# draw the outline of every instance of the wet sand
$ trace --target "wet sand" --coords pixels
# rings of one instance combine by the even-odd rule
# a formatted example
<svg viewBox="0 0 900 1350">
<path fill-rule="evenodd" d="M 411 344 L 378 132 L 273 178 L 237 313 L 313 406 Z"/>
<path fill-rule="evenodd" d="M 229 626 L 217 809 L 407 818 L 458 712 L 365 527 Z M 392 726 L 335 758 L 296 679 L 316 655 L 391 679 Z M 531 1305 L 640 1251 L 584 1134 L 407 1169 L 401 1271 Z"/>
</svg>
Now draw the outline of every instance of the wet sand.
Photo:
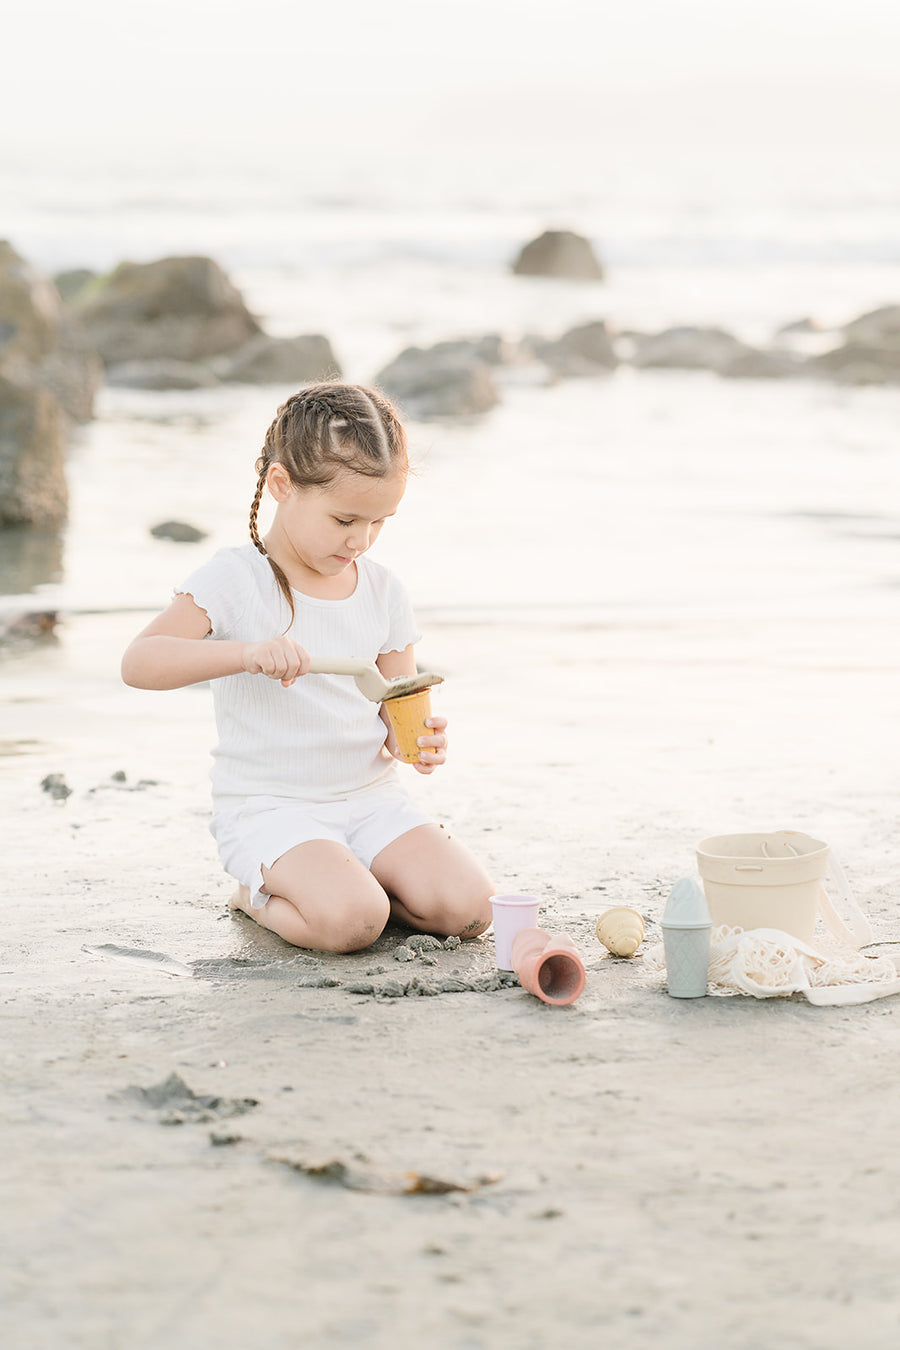
<svg viewBox="0 0 900 1350">
<path fill-rule="evenodd" d="M 888 622 L 598 626 L 553 622 L 526 628 L 423 619 L 422 661 L 448 676 L 434 703 L 451 719 L 452 763 L 415 790 L 485 858 L 501 888 L 538 894 L 546 928 L 573 933 L 589 967 L 585 995 L 571 1008 L 549 1008 L 496 975 L 491 938 L 396 959 L 408 935 L 392 927 L 370 952 L 338 957 L 296 952 L 226 907 L 229 892 L 208 833 L 207 752 L 213 735 L 209 691 L 143 694 L 119 685 L 116 660 L 141 615 L 69 617 L 57 641 L 25 649 L 4 661 L 0 770 L 9 879 L 0 966 L 3 1006 L 2 1299 L 8 1344 L 44 1350 L 329 1346 L 586 1347 L 740 1350 L 896 1346 L 898 1339 L 897 999 L 846 1009 L 811 1008 L 801 1000 L 671 999 L 644 961 L 606 957 L 592 934 L 596 914 L 616 903 L 640 909 L 653 942 L 667 889 L 693 866 L 693 847 L 704 836 L 733 829 L 803 828 L 834 843 L 885 952 L 898 953 L 896 806 L 898 639 Z M 40 782 L 59 773 L 72 793 L 54 800 Z"/>
</svg>

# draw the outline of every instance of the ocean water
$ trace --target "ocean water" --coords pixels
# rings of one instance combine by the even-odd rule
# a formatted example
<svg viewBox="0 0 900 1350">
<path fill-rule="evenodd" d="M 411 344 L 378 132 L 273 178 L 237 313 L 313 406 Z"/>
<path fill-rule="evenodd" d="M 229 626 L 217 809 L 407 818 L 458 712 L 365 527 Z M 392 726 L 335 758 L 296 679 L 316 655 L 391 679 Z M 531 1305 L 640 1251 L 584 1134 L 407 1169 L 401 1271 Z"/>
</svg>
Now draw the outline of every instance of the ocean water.
<svg viewBox="0 0 900 1350">
<path fill-rule="evenodd" d="M 536 182 L 525 161 L 448 166 L 391 158 L 389 172 L 339 172 L 331 163 L 308 175 L 101 164 L 67 172 L 8 162 L 0 167 L 6 236 L 36 265 L 48 271 L 189 252 L 211 254 L 226 267 L 269 332 L 328 334 L 347 378 L 367 381 L 404 346 L 468 334 L 557 334 L 571 324 L 601 317 L 617 328 L 651 331 L 673 323 L 718 323 L 752 342 L 766 343 L 780 325 L 808 315 L 834 328 L 867 309 L 900 300 L 900 189 L 882 161 L 847 153 L 841 176 L 824 179 L 815 162 L 680 160 L 676 171 L 619 156 L 587 171 L 583 156 L 559 161 Z M 502 374 L 502 406 L 472 423 L 410 425 L 416 470 L 400 514 L 380 539 L 376 554 L 406 577 L 421 612 L 493 620 L 633 623 L 817 613 L 877 617 L 895 613 L 900 577 L 900 389 L 843 387 L 810 381 L 726 381 L 701 373 L 619 371 L 609 378 L 545 383 L 539 371 L 523 366 Z M 232 387 L 213 391 L 155 394 L 107 389 L 99 399 L 97 421 L 77 433 L 70 455 L 71 520 L 63 538 L 29 554 L 5 548 L 7 605 L 51 604 L 70 609 L 163 605 L 173 585 L 213 547 L 244 540 L 255 458 L 270 416 L 288 389 Z M 509 262 L 528 237 L 557 224 L 591 236 L 608 272 L 603 284 L 513 277 Z M 167 518 L 187 519 L 210 533 L 200 546 L 151 539 L 149 526 Z"/>
</svg>

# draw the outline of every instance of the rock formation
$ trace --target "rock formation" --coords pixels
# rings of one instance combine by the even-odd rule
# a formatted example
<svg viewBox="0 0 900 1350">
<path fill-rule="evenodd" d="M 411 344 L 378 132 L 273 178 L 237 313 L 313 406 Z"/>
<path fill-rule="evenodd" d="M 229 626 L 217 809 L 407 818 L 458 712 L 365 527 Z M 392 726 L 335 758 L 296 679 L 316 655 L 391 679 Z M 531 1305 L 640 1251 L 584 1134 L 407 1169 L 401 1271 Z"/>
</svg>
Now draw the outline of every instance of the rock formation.
<svg viewBox="0 0 900 1350">
<path fill-rule="evenodd" d="M 220 381 L 209 368 L 199 363 L 157 358 L 150 360 L 128 361 L 108 366 L 106 373 L 107 383 L 115 387 L 127 387 L 155 391 L 200 389 L 220 386 Z"/>
<path fill-rule="evenodd" d="M 105 282 L 92 284 L 76 295 L 73 307 L 106 365 L 142 360 L 171 359 L 188 362 L 199 361 L 236 349 L 260 332 L 259 324 L 247 309 L 241 295 L 218 264 L 206 257 L 171 257 L 144 264 L 122 262 Z"/>
<path fill-rule="evenodd" d="M 472 344 L 466 341 L 448 341 L 427 349 L 409 346 L 375 376 L 375 383 L 400 404 L 409 416 L 423 420 L 481 414 L 493 408 L 500 400 L 488 365 L 473 354 Z"/>
<path fill-rule="evenodd" d="M 70 421 L 85 422 L 92 417 L 94 396 L 102 378 L 102 366 L 80 325 L 68 314 L 54 285 L 29 266 L 9 243 L 0 241 L 0 526 L 24 525 L 53 530 L 65 521 L 68 501 L 64 464 Z"/>
<path fill-rule="evenodd" d="M 603 280 L 603 270 L 588 239 L 568 230 L 548 230 L 524 246 L 513 264 L 512 271 L 520 275 L 541 276 L 582 280 Z"/>
<path fill-rule="evenodd" d="M 708 369 L 718 371 L 753 350 L 726 331 L 716 328 L 684 326 L 669 329 L 637 340 L 632 363 L 641 368 Z"/>
<path fill-rule="evenodd" d="M 900 350 L 900 305 L 887 305 L 860 316 L 845 327 L 844 332 L 845 339 L 848 344 L 872 348 L 882 348 Z"/>
<path fill-rule="evenodd" d="M 15 383 L 48 390 L 56 396 L 68 416 L 79 423 L 89 421 L 93 414 L 93 399 L 102 381 L 102 367 L 82 326 L 68 313 L 55 286 L 29 265 L 8 242 L 0 241 L 0 369 L 7 379 Z"/>
<path fill-rule="evenodd" d="M 47 390 L 13 382 L 0 375 L 0 528 L 18 525 L 35 525 L 51 530 L 65 523 L 68 499 L 64 462 L 68 430 L 66 418 L 59 401 Z"/>
<path fill-rule="evenodd" d="M 535 353 L 555 374 L 564 377 L 595 376 L 614 369 L 618 365 L 619 359 L 605 324 L 601 319 L 570 329 L 554 341 L 531 340 Z"/>
<path fill-rule="evenodd" d="M 329 340 L 320 334 L 281 338 L 260 333 L 251 339 L 230 356 L 216 361 L 212 367 L 223 381 L 259 384 L 296 384 L 317 381 L 340 374 L 340 368 Z"/>
<path fill-rule="evenodd" d="M 900 347 L 863 345 L 858 343 L 849 343 L 812 357 L 805 364 L 806 372 L 847 384 L 873 384 L 900 383 Z"/>
</svg>

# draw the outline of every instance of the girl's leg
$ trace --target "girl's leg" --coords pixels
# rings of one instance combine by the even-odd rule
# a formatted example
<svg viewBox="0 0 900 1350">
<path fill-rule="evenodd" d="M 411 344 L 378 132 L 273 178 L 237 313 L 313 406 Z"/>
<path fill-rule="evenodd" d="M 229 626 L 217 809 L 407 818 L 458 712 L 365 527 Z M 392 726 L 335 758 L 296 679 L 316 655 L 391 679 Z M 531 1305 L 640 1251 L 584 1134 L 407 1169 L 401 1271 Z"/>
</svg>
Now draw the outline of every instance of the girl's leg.
<svg viewBox="0 0 900 1350">
<path fill-rule="evenodd" d="M 245 911 L 261 925 L 296 946 L 320 951 L 351 952 L 367 948 L 380 936 L 390 915 L 390 901 L 374 876 L 341 844 L 324 840 L 314 840 L 296 846 L 285 853 L 269 868 L 262 868 L 269 899 L 262 909 L 250 910 L 247 889 L 241 887 L 231 904 Z"/>
<path fill-rule="evenodd" d="M 404 833 L 381 851 L 372 862 L 371 872 L 391 898 L 391 914 L 400 921 L 417 930 L 470 938 L 485 931 L 492 919 L 489 897 L 496 893 L 491 879 L 467 848 L 436 824 L 424 824 Z"/>
</svg>

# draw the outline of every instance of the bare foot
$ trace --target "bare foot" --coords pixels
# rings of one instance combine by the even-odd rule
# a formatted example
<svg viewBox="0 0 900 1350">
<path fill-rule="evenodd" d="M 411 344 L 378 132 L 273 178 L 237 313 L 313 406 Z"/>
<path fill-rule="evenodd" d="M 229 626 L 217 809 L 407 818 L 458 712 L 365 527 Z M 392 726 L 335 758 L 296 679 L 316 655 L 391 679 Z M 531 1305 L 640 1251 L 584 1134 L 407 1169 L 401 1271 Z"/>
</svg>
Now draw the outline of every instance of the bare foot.
<svg viewBox="0 0 900 1350">
<path fill-rule="evenodd" d="M 247 914 L 252 918 L 256 917 L 252 910 L 250 899 L 250 889 L 240 884 L 237 889 L 229 898 L 228 905 L 229 909 L 242 911 Z"/>
</svg>

